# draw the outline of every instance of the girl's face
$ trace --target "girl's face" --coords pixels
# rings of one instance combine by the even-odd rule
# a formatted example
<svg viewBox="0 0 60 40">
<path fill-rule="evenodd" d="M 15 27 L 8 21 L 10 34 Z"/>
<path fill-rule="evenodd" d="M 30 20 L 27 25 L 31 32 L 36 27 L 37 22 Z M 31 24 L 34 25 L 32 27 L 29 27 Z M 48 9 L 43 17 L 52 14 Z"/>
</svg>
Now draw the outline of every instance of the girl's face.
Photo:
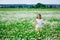
<svg viewBox="0 0 60 40">
<path fill-rule="evenodd" d="M 37 15 L 37 18 L 40 19 L 42 17 L 39 15 Z"/>
</svg>

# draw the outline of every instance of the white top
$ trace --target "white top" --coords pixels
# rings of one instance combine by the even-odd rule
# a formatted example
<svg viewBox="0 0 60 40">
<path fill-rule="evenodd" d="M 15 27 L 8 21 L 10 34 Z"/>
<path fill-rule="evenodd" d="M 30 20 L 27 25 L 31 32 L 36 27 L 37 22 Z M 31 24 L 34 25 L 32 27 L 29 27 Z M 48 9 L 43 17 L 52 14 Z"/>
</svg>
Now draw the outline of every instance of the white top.
<svg viewBox="0 0 60 40">
<path fill-rule="evenodd" d="M 36 27 L 38 28 L 39 26 L 39 28 L 43 27 L 43 22 L 44 24 L 43 19 L 36 19 Z"/>
</svg>

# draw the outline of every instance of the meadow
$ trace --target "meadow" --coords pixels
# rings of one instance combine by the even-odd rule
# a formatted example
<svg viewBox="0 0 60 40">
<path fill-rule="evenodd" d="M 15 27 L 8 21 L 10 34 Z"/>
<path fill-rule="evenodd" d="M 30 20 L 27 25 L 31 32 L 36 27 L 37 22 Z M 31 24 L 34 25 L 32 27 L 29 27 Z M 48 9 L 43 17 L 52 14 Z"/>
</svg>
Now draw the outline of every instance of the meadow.
<svg viewBox="0 0 60 40">
<path fill-rule="evenodd" d="M 22 10 L 18 10 L 18 11 L 8 11 L 7 8 L 6 11 L 4 11 L 2 10 L 2 11 L 0 11 L 0 40 L 60 40 L 60 11 L 59 10 L 46 10 L 44 9 L 44 10 L 38 10 L 36 11 L 36 9 L 35 10 L 29 10 L 29 11 L 25 10 L 23 12 Z M 36 19 L 36 15 L 39 13 L 42 15 L 42 18 L 44 20 L 44 26 L 42 32 L 40 32 L 38 33 L 35 31 L 35 25 L 32 24 L 32 23 Z M 1 10 L 1 9 L 0 9 Z M 5 9 L 4 10 L 5 10 Z"/>
</svg>

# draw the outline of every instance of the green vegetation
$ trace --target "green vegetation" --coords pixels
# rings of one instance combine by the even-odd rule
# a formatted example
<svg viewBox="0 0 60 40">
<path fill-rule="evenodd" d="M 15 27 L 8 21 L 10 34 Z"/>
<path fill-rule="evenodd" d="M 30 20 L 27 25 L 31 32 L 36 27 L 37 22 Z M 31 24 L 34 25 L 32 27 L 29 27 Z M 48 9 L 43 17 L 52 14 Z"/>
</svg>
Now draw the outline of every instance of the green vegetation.
<svg viewBox="0 0 60 40">
<path fill-rule="evenodd" d="M 46 8 L 46 6 L 44 4 L 38 3 L 34 6 L 37 8 Z"/>
<path fill-rule="evenodd" d="M 0 11 L 60 11 L 60 8 L 0 8 Z"/>
<path fill-rule="evenodd" d="M 47 40 L 51 39 L 52 40 L 59 40 L 60 38 L 60 11 L 38 11 L 40 12 L 36 11 L 30 11 L 30 12 L 26 10 L 24 11 L 19 11 L 21 10 L 17 11 L 8 11 L 4 10 L 6 11 L 0 11 L 0 39 L 3 38 L 6 40 L 7 39 L 8 40 L 8 39 L 12 40 L 16 39 L 17 40 L 19 39 L 24 40 L 22 39 L 27 40 L 34 40 L 36 39 L 39 40 L 37 39 L 42 40 Z M 33 20 L 35 20 L 37 13 L 41 13 L 42 17 L 42 20 L 43 18 L 45 22 L 43 23 L 45 23 L 43 28 L 42 32 L 38 33 L 36 33 L 35 29 L 35 25 L 32 24 Z M 10 10 L 10 9 L 9 8 L 9 10 Z M 13 10 L 13 9 L 12 8 L 12 10 Z M 30 8 L 30 10 L 31 10 L 31 9 Z"/>
<path fill-rule="evenodd" d="M 29 7 L 26 5 L 21 4 L 23 5 L 15 5 L 17 6 L 13 5 L 7 6 L 9 5 L 0 7 L 1 8 L 46 8 L 46 6 L 44 4 L 38 3 L 34 5 L 30 4 L 32 5 L 29 5 Z"/>
</svg>

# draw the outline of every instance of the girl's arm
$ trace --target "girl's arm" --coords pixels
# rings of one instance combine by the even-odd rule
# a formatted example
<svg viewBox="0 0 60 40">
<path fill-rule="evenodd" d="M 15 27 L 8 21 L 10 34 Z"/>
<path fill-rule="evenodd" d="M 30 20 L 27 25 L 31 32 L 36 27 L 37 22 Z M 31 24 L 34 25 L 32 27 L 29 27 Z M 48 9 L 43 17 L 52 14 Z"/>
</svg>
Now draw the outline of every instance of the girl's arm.
<svg viewBox="0 0 60 40">
<path fill-rule="evenodd" d="M 44 21 L 42 19 L 42 25 L 44 25 Z"/>
</svg>

